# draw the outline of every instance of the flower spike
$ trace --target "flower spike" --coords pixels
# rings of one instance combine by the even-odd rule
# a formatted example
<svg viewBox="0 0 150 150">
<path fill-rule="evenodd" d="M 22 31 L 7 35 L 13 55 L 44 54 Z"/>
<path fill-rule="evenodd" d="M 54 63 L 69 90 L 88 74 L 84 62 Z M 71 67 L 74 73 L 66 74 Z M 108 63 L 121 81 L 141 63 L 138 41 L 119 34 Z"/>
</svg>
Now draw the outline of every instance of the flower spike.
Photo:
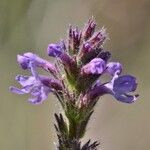
<svg viewBox="0 0 150 150">
<path fill-rule="evenodd" d="M 10 91 L 14 93 L 22 95 L 25 94 L 30 94 L 28 101 L 33 104 L 40 104 L 47 99 L 50 93 L 55 95 L 58 100 L 62 106 L 63 114 L 55 114 L 56 123 L 55 127 L 57 134 L 58 140 L 58 144 L 57 146 L 58 150 L 97 150 L 99 143 L 96 141 L 92 143 L 90 139 L 84 144 L 82 144 L 81 139 L 85 134 L 87 125 L 94 111 L 95 106 L 97 103 L 99 98 L 104 95 L 108 94 L 112 96 L 118 101 L 125 103 L 131 104 L 137 100 L 138 94 L 133 94 L 136 90 L 137 86 L 137 82 L 135 77 L 131 75 L 122 75 L 123 67 L 121 63 L 117 62 L 111 62 L 110 59 L 111 55 L 110 51 L 105 50 L 103 46 L 108 38 L 105 27 L 100 30 L 96 31 L 96 22 L 91 17 L 88 21 L 83 30 L 81 30 L 77 27 L 70 26 L 68 32 L 67 39 L 61 41 L 57 43 L 52 43 L 48 45 L 47 50 L 47 54 L 55 60 L 54 63 L 52 63 L 42 58 L 37 55 L 30 52 L 25 53 L 17 56 L 17 60 L 22 69 L 32 72 L 30 76 L 19 75 L 15 78 L 23 88 L 10 87 Z M 39 75 L 37 71 L 38 68 L 40 68 L 47 72 L 48 75 Z M 106 81 L 102 81 L 105 79 Z"/>
</svg>

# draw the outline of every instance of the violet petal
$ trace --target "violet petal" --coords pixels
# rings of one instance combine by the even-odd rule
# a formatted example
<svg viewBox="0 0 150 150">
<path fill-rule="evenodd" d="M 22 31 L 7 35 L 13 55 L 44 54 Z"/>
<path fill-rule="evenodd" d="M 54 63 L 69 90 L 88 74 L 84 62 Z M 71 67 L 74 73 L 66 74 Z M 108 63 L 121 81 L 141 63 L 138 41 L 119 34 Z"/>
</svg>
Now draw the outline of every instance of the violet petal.
<svg viewBox="0 0 150 150">
<path fill-rule="evenodd" d="M 95 58 L 87 64 L 81 68 L 81 73 L 84 74 L 102 74 L 106 67 L 106 65 L 105 61 L 100 58 Z"/>
<path fill-rule="evenodd" d="M 60 42 L 61 43 L 53 44 L 49 44 L 47 50 L 48 55 L 54 57 L 58 57 L 63 53 L 65 48 L 64 43 Z"/>
<path fill-rule="evenodd" d="M 116 93 L 124 93 L 131 92 L 135 91 L 137 86 L 136 79 L 136 78 L 130 75 L 125 75 L 118 77 L 114 82 L 113 91 Z"/>
<path fill-rule="evenodd" d="M 116 62 L 112 62 L 108 63 L 106 67 L 107 67 L 106 72 L 112 76 L 113 76 L 117 73 L 119 76 L 121 74 L 122 70 L 122 65 L 120 63 Z"/>
</svg>

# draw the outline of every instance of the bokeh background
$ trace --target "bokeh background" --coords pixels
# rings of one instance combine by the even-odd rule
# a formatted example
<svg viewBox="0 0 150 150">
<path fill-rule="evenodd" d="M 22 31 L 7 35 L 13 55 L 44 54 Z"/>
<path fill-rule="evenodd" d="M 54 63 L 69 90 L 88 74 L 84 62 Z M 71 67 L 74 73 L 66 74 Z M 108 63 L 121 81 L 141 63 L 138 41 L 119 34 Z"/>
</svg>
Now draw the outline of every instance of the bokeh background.
<svg viewBox="0 0 150 150">
<path fill-rule="evenodd" d="M 49 100 L 38 106 L 30 105 L 27 101 L 27 96 L 21 96 L 15 95 L 9 92 L 8 87 L 11 85 L 18 85 L 14 79 L 15 75 L 20 74 L 26 74 L 19 67 L 16 61 L 16 54 L 31 51 L 37 53 L 41 56 L 49 59 L 46 54 L 46 50 L 48 43 L 55 42 L 66 36 L 66 30 L 69 24 L 79 25 L 79 27 L 83 27 L 88 18 L 94 16 L 99 27 L 106 26 L 110 39 L 105 45 L 105 49 L 110 49 L 113 54 L 112 60 L 119 61 L 124 64 L 124 73 L 129 73 L 134 75 L 137 77 L 139 86 L 137 91 L 140 95 L 139 100 L 135 103 L 131 105 L 121 103 L 117 101 L 110 96 L 104 96 L 102 100 L 100 100 L 96 108 L 95 112 L 87 129 L 86 139 L 91 138 L 94 140 L 100 140 L 102 146 L 98 149 L 107 150 L 150 150 L 150 62 L 150 0 L 0 0 L 0 150 L 54 150 L 55 148 L 56 137 L 53 125 L 54 121 L 53 113 L 60 110 L 60 108 L 55 98 L 51 95 L 49 96 Z"/>
</svg>

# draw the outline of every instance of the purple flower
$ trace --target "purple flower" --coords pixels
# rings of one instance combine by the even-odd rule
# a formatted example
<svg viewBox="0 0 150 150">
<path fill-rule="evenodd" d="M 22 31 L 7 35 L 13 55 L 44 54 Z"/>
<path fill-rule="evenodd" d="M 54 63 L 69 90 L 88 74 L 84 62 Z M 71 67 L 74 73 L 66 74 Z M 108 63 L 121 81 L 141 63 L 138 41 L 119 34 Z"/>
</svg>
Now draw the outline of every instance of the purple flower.
<svg viewBox="0 0 150 150">
<path fill-rule="evenodd" d="M 48 96 L 48 95 L 51 91 L 50 87 L 45 86 L 42 82 L 42 78 L 39 77 L 38 79 L 32 76 L 26 76 L 18 75 L 16 78 L 16 79 L 23 87 L 22 89 L 18 89 L 18 88 L 11 86 L 13 87 L 10 87 L 11 92 L 18 94 L 29 94 L 30 92 L 31 96 L 29 99 L 29 103 L 30 102 L 33 104 L 39 104 L 43 102 Z"/>
<path fill-rule="evenodd" d="M 121 76 L 115 75 L 111 81 L 111 82 L 104 84 L 99 84 L 95 86 L 85 95 L 84 99 L 87 99 L 87 101 L 91 99 L 91 100 L 96 98 L 105 94 L 110 94 L 114 96 L 117 100 L 126 103 L 130 103 L 134 102 L 137 98 L 138 95 L 132 95 L 128 94 L 135 91 L 137 86 L 136 79 L 136 78 L 130 75 L 125 75 Z"/>
<path fill-rule="evenodd" d="M 49 44 L 47 50 L 48 55 L 54 57 L 58 57 L 64 52 L 65 48 L 65 46 L 63 42 L 59 42 L 61 43 L 53 44 Z"/>
<path fill-rule="evenodd" d="M 30 64 L 32 63 L 30 62 L 34 63 L 35 66 L 40 67 L 41 67 L 46 70 L 52 72 L 50 73 L 55 73 L 56 71 L 56 69 L 54 65 L 47 61 L 41 58 L 35 54 L 34 54 L 30 52 L 26 52 L 28 53 L 24 53 L 23 55 L 17 55 L 17 60 L 20 65 L 21 65 L 22 69 L 29 69 L 31 68 Z"/>
<path fill-rule="evenodd" d="M 16 76 L 16 80 L 24 87 L 21 89 L 19 89 L 15 87 L 10 87 L 10 91 L 17 94 L 31 94 L 31 98 L 30 96 L 29 101 L 30 102 L 33 104 L 39 104 L 43 102 L 43 101 L 47 99 L 48 95 L 51 91 L 53 91 L 52 87 L 58 88 L 60 91 L 60 85 L 57 81 L 56 83 L 56 79 L 54 80 L 53 80 L 50 78 L 44 76 L 40 76 L 36 73 L 34 64 L 30 63 L 31 70 L 32 74 L 32 76 L 26 76 L 20 75 Z"/>
<path fill-rule="evenodd" d="M 111 62 L 107 64 L 106 69 L 107 67 L 106 71 L 107 73 L 113 76 L 117 73 L 119 76 L 121 74 L 122 70 L 122 65 L 120 63 L 116 62 Z"/>
<path fill-rule="evenodd" d="M 63 50 L 65 50 L 65 44 L 62 42 L 61 42 L 57 44 L 49 44 L 48 48 L 47 49 L 48 55 L 51 56 L 56 57 L 61 60 L 61 61 L 63 64 L 65 68 L 65 69 L 70 71 L 76 67 L 74 66 L 76 66 L 74 61 L 72 57 L 67 53 Z"/>
<path fill-rule="evenodd" d="M 105 61 L 100 58 L 95 58 L 92 60 L 87 64 L 81 68 L 81 74 L 86 74 L 84 75 L 93 74 L 102 74 L 104 71 L 106 67 L 106 65 Z"/>
</svg>

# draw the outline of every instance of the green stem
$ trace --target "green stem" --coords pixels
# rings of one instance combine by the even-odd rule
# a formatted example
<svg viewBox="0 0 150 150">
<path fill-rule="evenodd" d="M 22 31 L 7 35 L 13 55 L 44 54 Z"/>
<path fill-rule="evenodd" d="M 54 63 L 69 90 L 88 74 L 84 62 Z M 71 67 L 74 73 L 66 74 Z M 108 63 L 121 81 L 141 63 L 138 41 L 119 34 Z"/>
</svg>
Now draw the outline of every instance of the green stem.
<svg viewBox="0 0 150 150">
<path fill-rule="evenodd" d="M 71 104 L 66 104 L 65 111 L 66 119 L 67 117 L 68 121 L 67 123 L 65 119 L 64 121 L 64 117 L 60 114 L 59 115 L 55 114 L 55 116 L 57 123 L 55 126 L 57 133 L 59 143 L 58 150 L 90 150 L 96 150 L 97 145 L 99 145 L 98 142 L 95 142 L 91 144 L 90 140 L 86 143 L 83 145 L 81 145 L 81 138 L 85 135 L 86 127 L 91 116 L 93 112 L 93 107 L 87 109 L 83 109 L 83 110 L 76 107 L 75 105 Z"/>
<path fill-rule="evenodd" d="M 77 127 L 79 126 L 78 123 L 73 120 L 71 121 L 70 119 L 69 124 L 69 136 L 70 140 L 77 139 L 79 139 L 79 136 L 77 132 Z"/>
</svg>

